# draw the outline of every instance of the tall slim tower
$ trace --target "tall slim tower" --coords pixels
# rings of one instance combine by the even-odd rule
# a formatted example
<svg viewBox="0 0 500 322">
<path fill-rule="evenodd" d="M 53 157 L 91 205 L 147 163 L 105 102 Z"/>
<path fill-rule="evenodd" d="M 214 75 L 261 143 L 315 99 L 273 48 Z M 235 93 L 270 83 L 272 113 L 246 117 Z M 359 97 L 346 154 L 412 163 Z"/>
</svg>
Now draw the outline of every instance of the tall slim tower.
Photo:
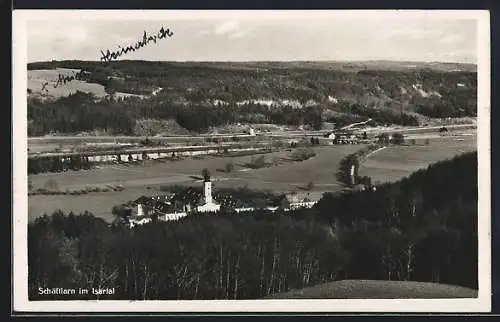
<svg viewBox="0 0 500 322">
<path fill-rule="evenodd" d="M 212 204 L 212 188 L 210 179 L 204 181 L 204 196 L 205 204 Z"/>
<path fill-rule="evenodd" d="M 137 215 L 139 216 L 143 216 L 145 215 L 144 206 L 141 204 L 139 204 L 137 205 L 138 211 Z"/>
</svg>

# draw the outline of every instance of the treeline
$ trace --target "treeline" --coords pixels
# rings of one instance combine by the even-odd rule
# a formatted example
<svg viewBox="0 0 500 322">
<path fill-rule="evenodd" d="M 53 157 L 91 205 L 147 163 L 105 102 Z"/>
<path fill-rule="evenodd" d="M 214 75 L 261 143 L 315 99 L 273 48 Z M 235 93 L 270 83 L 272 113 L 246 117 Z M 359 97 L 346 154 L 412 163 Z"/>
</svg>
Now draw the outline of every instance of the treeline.
<svg viewBox="0 0 500 322">
<path fill-rule="evenodd" d="M 342 158 L 339 165 L 339 169 L 336 175 L 338 181 L 342 183 L 345 187 L 351 188 L 358 184 L 363 184 L 370 187 L 371 185 L 371 178 L 367 177 L 363 177 L 359 176 L 359 168 L 361 164 L 364 160 L 367 155 L 372 152 L 383 147 L 384 145 L 389 143 L 382 140 L 376 144 L 371 144 L 368 146 Z"/>
<path fill-rule="evenodd" d="M 133 300 L 180 299 L 254 299 L 294 288 L 300 288 L 338 278 L 337 273 L 345 259 L 338 242 L 325 225 L 294 219 L 288 216 L 260 212 L 253 215 L 228 215 L 189 217 L 178 222 L 149 224 L 135 229 L 108 227 L 105 222 L 90 215 L 76 216 L 71 214 L 66 217 L 57 212 L 50 217 L 42 217 L 29 227 L 28 242 L 30 300 L 66 298 L 56 296 L 50 297 L 37 295 L 39 287 L 88 288 L 115 288 L 116 295 L 102 296 L 101 299 L 129 299 Z"/>
<path fill-rule="evenodd" d="M 28 174 L 34 174 L 46 172 L 59 172 L 71 170 L 75 171 L 82 170 L 89 170 L 92 166 L 87 156 L 82 156 L 74 155 L 76 156 L 65 157 L 67 158 L 55 157 L 38 157 L 28 158 L 27 163 L 28 164 L 27 168 Z"/>
<path fill-rule="evenodd" d="M 376 108 L 378 109 L 371 108 L 354 103 L 355 104 L 350 104 L 346 102 L 342 102 L 340 105 L 340 110 L 347 114 L 355 115 L 363 117 L 362 122 L 368 119 L 372 119 L 372 123 L 375 125 L 396 124 L 407 126 L 418 126 L 419 122 L 417 117 L 409 114 L 402 111 L 395 111 L 390 109 L 384 108 Z"/>
<path fill-rule="evenodd" d="M 110 224 L 87 213 L 79 216 L 58 212 L 38 219 L 28 225 L 28 261 L 29 295 L 31 300 L 46 300 L 54 297 L 37 295 L 39 287 L 61 287 L 68 288 L 89 287 L 115 288 L 115 295 L 100 296 L 103 299 L 142 300 L 175 299 L 256 299 L 271 294 L 342 279 L 375 279 L 429 281 L 477 288 L 477 153 L 470 153 L 431 166 L 393 184 L 380 185 L 376 191 L 353 192 L 338 195 L 326 194 L 315 208 L 298 210 L 289 213 L 258 211 L 237 215 L 223 211 L 217 215 L 202 215 L 190 216 L 175 222 L 158 222 L 130 229 L 117 222 Z"/>
<path fill-rule="evenodd" d="M 339 169 L 336 175 L 338 181 L 342 183 L 345 187 L 352 188 L 359 184 L 365 185 L 369 189 L 372 185 L 371 178 L 367 176 L 359 176 L 359 167 L 366 159 L 369 154 L 390 144 L 395 144 L 400 145 L 405 143 L 404 134 L 396 132 L 390 136 L 386 132 L 377 136 L 377 142 L 361 149 L 342 158 L 339 165 Z"/>
<path fill-rule="evenodd" d="M 107 100 L 96 101 L 92 94 L 88 94 L 80 92 L 75 93 L 66 97 L 62 97 L 54 101 L 43 101 L 36 98 L 28 98 L 28 136 L 40 136 L 51 132 L 68 133 L 77 133 L 99 129 L 112 134 L 121 134 L 125 135 L 132 134 L 135 124 L 135 122 L 126 106 L 118 104 L 114 104 Z"/>
<path fill-rule="evenodd" d="M 210 127 L 233 124 L 238 122 L 251 123 L 270 123 L 284 125 L 294 125 L 309 124 L 316 129 L 320 129 L 323 123 L 322 114 L 322 109 L 318 107 L 312 107 L 301 109 L 296 109 L 289 106 L 269 107 L 258 104 L 213 106 L 199 103 L 179 104 L 167 99 L 159 100 L 160 99 L 143 100 L 132 98 L 118 101 L 109 97 L 98 101 L 93 95 L 80 92 L 55 100 L 41 100 L 34 98 L 28 99 L 28 136 L 40 136 L 51 132 L 68 133 L 74 133 L 97 130 L 101 130 L 110 134 L 118 134 L 127 135 L 134 134 L 134 129 L 137 121 L 145 119 L 174 120 L 182 127 L 192 132 L 206 132 Z"/>
</svg>

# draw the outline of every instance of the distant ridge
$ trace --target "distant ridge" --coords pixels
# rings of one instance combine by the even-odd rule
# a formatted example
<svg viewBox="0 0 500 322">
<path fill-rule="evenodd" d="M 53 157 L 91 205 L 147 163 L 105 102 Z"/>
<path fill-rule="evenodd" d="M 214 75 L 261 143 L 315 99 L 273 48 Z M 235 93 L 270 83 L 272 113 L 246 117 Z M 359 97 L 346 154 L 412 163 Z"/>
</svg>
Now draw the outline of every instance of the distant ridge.
<svg viewBox="0 0 500 322">
<path fill-rule="evenodd" d="M 367 69 L 376 70 L 400 70 L 429 69 L 447 72 L 456 71 L 473 72 L 477 72 L 477 65 L 469 63 L 443 62 L 396 61 L 384 60 L 354 61 L 332 61 L 328 60 L 306 61 L 202 61 L 158 61 L 136 60 L 119 60 L 112 63 L 113 64 L 142 63 L 146 65 L 151 64 L 161 64 L 190 67 L 195 66 L 217 68 L 225 69 L 230 68 L 238 69 L 239 68 L 265 68 L 284 69 L 289 68 L 312 69 L 344 70 L 349 71 L 355 71 Z M 100 64 L 100 61 L 68 60 L 54 61 L 41 61 L 28 63 L 28 69 L 42 69 L 51 64 L 61 67 L 67 64 L 75 65 L 79 63 L 84 64 Z"/>
</svg>

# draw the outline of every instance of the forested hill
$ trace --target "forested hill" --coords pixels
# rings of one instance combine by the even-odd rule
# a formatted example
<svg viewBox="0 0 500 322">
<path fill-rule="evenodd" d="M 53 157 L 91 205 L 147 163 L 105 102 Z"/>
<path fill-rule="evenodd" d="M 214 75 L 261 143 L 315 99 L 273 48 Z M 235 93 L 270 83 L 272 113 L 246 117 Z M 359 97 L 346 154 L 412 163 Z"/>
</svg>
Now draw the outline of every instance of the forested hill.
<svg viewBox="0 0 500 322">
<path fill-rule="evenodd" d="M 431 282 L 462 286 L 477 289 L 477 258 L 478 254 L 477 219 L 477 153 L 470 153 L 434 165 L 399 182 L 382 186 L 375 192 L 355 192 L 341 196 L 325 195 L 316 208 L 276 214 L 261 211 L 245 214 L 220 213 L 216 215 L 189 216 L 177 222 L 161 222 L 148 224 L 130 230 L 116 222 L 110 226 L 101 219 L 88 214 L 78 216 L 59 213 L 39 218 L 28 226 L 29 286 L 30 300 L 48 299 L 38 294 L 38 287 L 115 287 L 115 294 L 105 299 L 153 300 L 162 299 L 255 299 L 338 280 L 389 280 Z"/>
<path fill-rule="evenodd" d="M 66 132 L 71 130 L 84 131 L 89 126 L 68 126 L 49 124 L 60 120 L 67 122 L 64 113 L 79 107 L 67 106 L 67 102 L 46 103 L 46 99 L 56 100 L 77 91 L 93 93 L 100 102 L 90 104 L 113 105 L 108 101 L 121 100 L 113 113 L 123 115 L 133 123 L 140 118 L 174 119 L 188 130 L 203 131 L 208 127 L 237 122 L 286 124 L 295 125 L 306 123 L 321 128 L 321 121 L 343 122 L 343 117 L 350 117 L 350 121 L 371 118 L 380 123 L 400 123 L 402 110 L 406 117 L 405 124 L 416 125 L 422 117 L 459 117 L 476 115 L 477 79 L 474 65 L 373 62 L 367 63 L 288 62 L 222 63 L 118 61 L 106 64 L 95 62 L 71 61 L 28 63 L 28 117 L 40 125 L 35 127 L 34 134 L 44 133 L 44 128 L 52 126 L 54 131 Z M 57 80 L 56 67 L 80 71 L 76 79 L 59 85 L 60 91 L 53 91 L 51 87 Z M 195 108 L 197 115 L 203 115 L 203 120 L 193 123 L 184 120 L 192 116 L 186 110 Z M 111 122 L 111 118 L 102 109 L 91 106 L 102 120 Z M 238 112 L 214 112 L 209 109 L 214 106 L 225 107 Z M 105 124 L 106 129 L 120 131 L 120 127 L 113 124 Z M 43 111 L 46 106 L 51 112 Z M 303 112 L 307 108 L 313 111 Z"/>
</svg>

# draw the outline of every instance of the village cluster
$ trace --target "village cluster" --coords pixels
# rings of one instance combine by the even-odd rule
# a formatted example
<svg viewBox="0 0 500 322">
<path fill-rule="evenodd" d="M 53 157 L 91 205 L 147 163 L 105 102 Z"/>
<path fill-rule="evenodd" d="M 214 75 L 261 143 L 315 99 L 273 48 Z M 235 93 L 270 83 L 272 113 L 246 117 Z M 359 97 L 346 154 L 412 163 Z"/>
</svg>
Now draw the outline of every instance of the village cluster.
<svg viewBox="0 0 500 322">
<path fill-rule="evenodd" d="M 201 213 L 206 214 L 215 213 L 221 210 L 221 203 L 238 213 L 255 210 L 258 207 L 238 207 L 236 203 L 228 199 L 218 201 L 214 199 L 212 191 L 212 183 L 210 178 L 205 178 L 203 182 L 203 192 L 201 196 L 197 194 L 194 190 L 188 189 L 180 199 L 174 194 L 152 197 L 142 197 L 133 202 L 135 209 L 133 214 L 128 218 L 128 223 L 131 228 L 138 225 L 141 225 L 152 222 L 154 217 L 159 221 L 174 221 L 192 214 Z M 261 208 L 275 212 L 278 208 L 286 211 L 301 208 L 311 208 L 316 202 L 307 198 L 288 198 L 284 196 L 273 203 L 275 204 Z"/>
</svg>

